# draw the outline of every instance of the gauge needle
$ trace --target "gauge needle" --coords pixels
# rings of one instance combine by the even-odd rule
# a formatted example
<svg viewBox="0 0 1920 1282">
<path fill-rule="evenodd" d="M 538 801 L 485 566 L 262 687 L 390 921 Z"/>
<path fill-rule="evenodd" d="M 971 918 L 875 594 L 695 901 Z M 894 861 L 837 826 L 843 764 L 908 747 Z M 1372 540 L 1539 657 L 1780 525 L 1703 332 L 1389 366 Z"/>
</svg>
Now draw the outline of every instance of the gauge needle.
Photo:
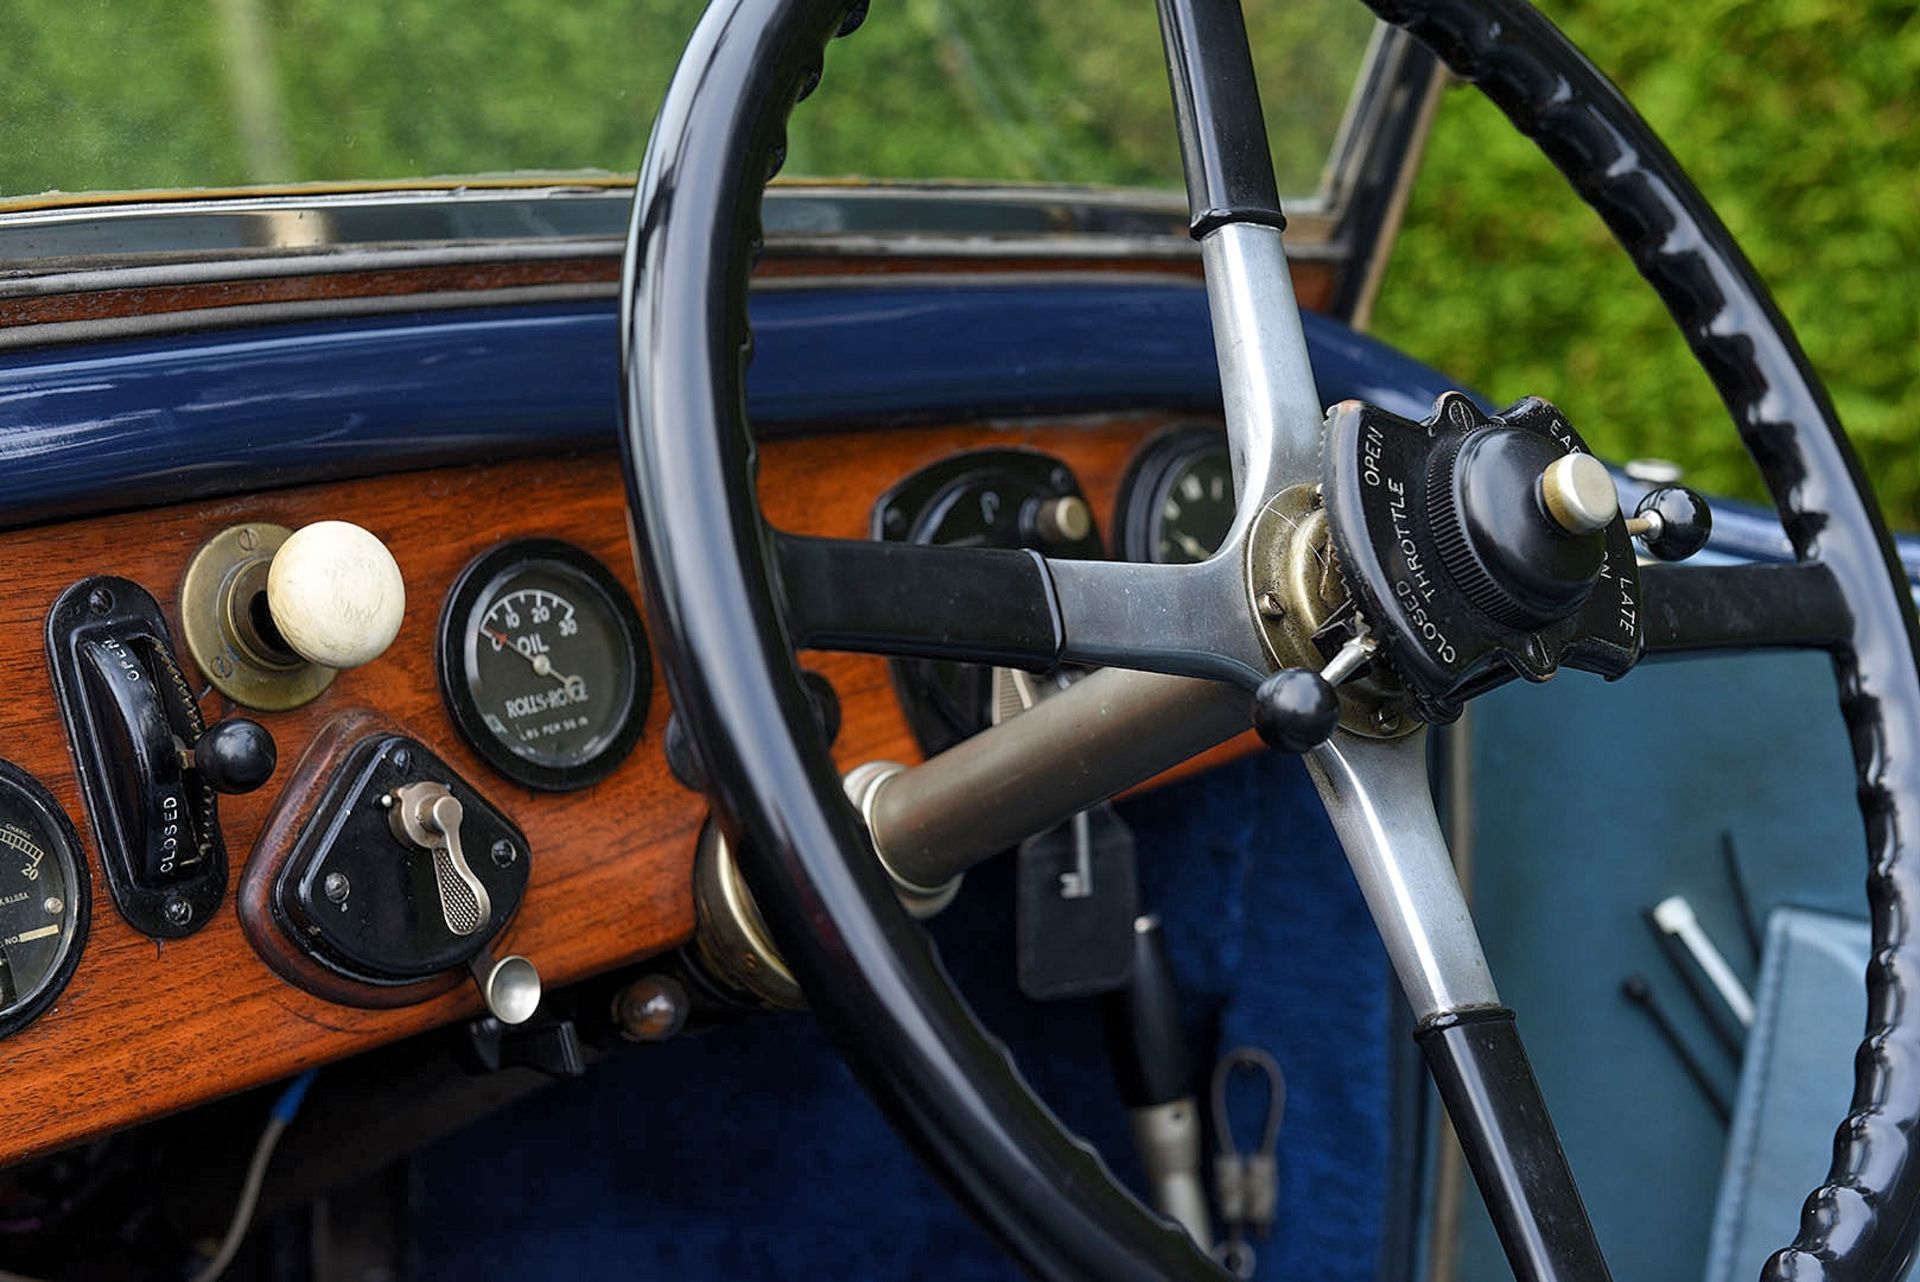
<svg viewBox="0 0 1920 1282">
<path fill-rule="evenodd" d="M 575 678 L 561 674 L 553 668 L 550 658 L 543 653 L 532 657 L 532 666 L 537 675 L 552 677 L 561 682 L 563 686 L 572 684 Z"/>
<path fill-rule="evenodd" d="M 504 648 L 527 660 L 537 675 L 553 677 L 564 685 L 570 685 L 577 679 L 560 673 L 553 667 L 550 657 L 545 653 L 530 654 L 511 644 L 507 636 L 482 628 L 482 634 L 494 640 Z"/>
<path fill-rule="evenodd" d="M 1180 548 L 1197 561 L 1205 561 L 1212 555 L 1207 548 L 1191 535 L 1183 531 L 1171 531 L 1173 540 Z"/>
</svg>

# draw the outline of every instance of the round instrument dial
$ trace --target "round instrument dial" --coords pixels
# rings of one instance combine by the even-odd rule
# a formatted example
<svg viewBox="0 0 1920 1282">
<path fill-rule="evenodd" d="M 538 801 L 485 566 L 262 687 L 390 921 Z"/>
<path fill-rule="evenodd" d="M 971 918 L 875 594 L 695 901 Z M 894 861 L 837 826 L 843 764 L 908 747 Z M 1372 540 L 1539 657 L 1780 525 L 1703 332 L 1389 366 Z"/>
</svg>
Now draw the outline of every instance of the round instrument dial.
<svg viewBox="0 0 1920 1282">
<path fill-rule="evenodd" d="M 13 1032 L 44 1011 L 63 990 L 78 961 L 89 921 L 90 888 L 78 836 L 56 800 L 32 777 L 8 763 L 0 762 L 0 1035 Z"/>
<path fill-rule="evenodd" d="M 623 588 L 604 565 L 579 548 L 553 540 L 525 540 L 498 547 L 469 565 L 454 586 L 441 621 L 439 678 L 454 719 L 477 752 L 503 774 L 531 787 L 555 791 L 582 787 L 602 779 L 630 752 L 644 727 L 652 672 L 639 617 Z"/>
<path fill-rule="evenodd" d="M 1224 434 L 1215 428 L 1182 425 L 1152 438 L 1133 462 L 1122 490 L 1117 521 L 1123 555 L 1130 560 L 1164 563 L 1191 563 L 1205 560 L 1219 548 L 1231 526 L 1236 504 L 1230 457 Z"/>
</svg>

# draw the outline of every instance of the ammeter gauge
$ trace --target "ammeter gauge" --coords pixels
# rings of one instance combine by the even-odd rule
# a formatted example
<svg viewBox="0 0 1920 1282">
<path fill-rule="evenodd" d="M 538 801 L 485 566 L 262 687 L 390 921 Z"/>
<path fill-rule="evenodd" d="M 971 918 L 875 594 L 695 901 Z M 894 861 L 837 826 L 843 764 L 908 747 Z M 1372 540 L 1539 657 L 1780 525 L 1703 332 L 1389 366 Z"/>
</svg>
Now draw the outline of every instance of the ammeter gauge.
<svg viewBox="0 0 1920 1282">
<path fill-rule="evenodd" d="M 73 826 L 54 797 L 30 775 L 9 763 L 0 762 L 0 1036 L 14 1032 L 45 1011 L 63 991 L 79 960 L 89 921 L 90 887 L 82 848 Z"/>
<path fill-rule="evenodd" d="M 607 776 L 633 748 L 644 727 L 650 693 L 651 663 L 640 619 L 625 590 L 605 566 L 582 549 L 560 541 L 541 539 L 508 543 L 475 559 L 456 581 L 441 617 L 438 656 L 440 685 L 455 723 L 479 755 L 503 775 L 532 788 L 557 791 L 585 787 Z"/>
</svg>

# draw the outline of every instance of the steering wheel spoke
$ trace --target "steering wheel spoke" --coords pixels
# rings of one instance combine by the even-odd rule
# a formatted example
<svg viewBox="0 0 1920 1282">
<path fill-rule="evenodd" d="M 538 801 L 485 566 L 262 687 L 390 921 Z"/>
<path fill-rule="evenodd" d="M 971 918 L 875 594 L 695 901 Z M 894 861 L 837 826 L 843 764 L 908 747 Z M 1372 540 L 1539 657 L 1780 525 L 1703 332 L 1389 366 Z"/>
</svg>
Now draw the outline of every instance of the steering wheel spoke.
<svg viewBox="0 0 1920 1282">
<path fill-rule="evenodd" d="M 775 534 L 788 629 L 797 646 L 993 664 L 1045 671 L 1064 663 L 1113 667 L 1229 682 L 1251 689 L 1268 673 L 1236 559 L 1226 554 L 1196 566 L 1050 559 L 1028 550 L 827 539 Z"/>
<path fill-rule="evenodd" d="M 1475 1007 L 1498 1005 L 1499 999 L 1437 818 L 1428 779 L 1425 729 L 1395 740 L 1368 739 L 1343 730 L 1307 757 L 1307 765 L 1356 877 L 1416 1020 L 1422 1020 Z"/>
<path fill-rule="evenodd" d="M 1456 1133 L 1518 1278 L 1603 1281 L 1608 1273 L 1561 1145 L 1524 1051 L 1513 1013 L 1501 1004 L 1436 814 L 1428 778 L 1425 730 L 1396 740 L 1368 739 L 1343 731 L 1308 756 L 1308 765 L 1417 1022 L 1415 1033 Z"/>
<path fill-rule="evenodd" d="M 1639 572 L 1647 658 L 1688 656 L 1756 649 L 1836 649 L 1848 644 L 1854 632 L 1854 620 L 1831 570 L 1817 561 L 1780 564 L 1748 564 L 1711 566 L 1643 565 Z"/>
</svg>

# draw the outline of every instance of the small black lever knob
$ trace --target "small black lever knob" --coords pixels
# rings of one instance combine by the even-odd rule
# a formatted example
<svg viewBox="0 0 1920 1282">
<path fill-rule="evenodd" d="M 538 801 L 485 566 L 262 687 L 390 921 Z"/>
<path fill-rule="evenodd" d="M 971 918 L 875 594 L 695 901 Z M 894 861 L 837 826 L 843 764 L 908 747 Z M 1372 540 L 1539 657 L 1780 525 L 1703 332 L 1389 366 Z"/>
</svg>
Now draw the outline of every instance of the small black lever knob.
<svg viewBox="0 0 1920 1282">
<path fill-rule="evenodd" d="M 1694 491 L 1680 486 L 1666 486 L 1650 490 L 1638 503 L 1629 530 L 1639 538 L 1649 555 L 1661 561 L 1674 562 L 1688 559 L 1706 545 L 1712 530 L 1711 511 L 1704 499 Z"/>
<path fill-rule="evenodd" d="M 218 793 L 239 794 L 254 791 L 269 780 L 277 764 L 277 748 L 271 734 L 257 722 L 243 718 L 228 718 L 207 728 L 194 743 L 194 765 Z"/>
<path fill-rule="evenodd" d="M 1255 691 L 1253 703 L 1253 723 L 1262 738 L 1272 747 L 1291 753 L 1305 753 L 1330 738 L 1339 721 L 1339 707 L 1333 687 L 1317 673 L 1304 669 L 1284 669 L 1267 677 Z"/>
</svg>

